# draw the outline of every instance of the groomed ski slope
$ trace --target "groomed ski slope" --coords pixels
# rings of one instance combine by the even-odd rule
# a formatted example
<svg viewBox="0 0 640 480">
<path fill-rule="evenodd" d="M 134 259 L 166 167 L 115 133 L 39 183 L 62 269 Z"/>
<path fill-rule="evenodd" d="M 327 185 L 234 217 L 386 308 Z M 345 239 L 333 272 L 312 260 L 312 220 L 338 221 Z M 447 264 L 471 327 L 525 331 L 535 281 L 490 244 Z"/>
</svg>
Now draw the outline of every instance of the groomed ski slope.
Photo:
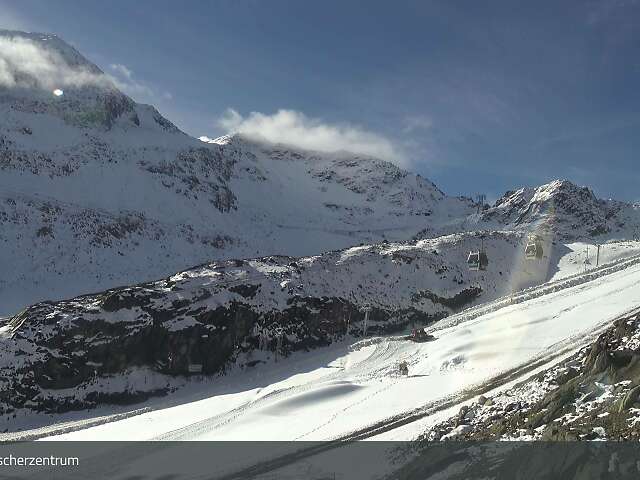
<svg viewBox="0 0 640 480">
<path fill-rule="evenodd" d="M 244 372 L 238 372 L 217 384 L 210 397 L 55 436 L 49 439 L 72 440 L 321 440 L 344 438 L 370 438 L 396 425 L 405 427 L 397 430 L 394 439 L 411 439 L 421 432 L 402 423 L 403 418 L 420 420 L 420 424 L 478 393 L 477 387 L 488 384 L 496 388 L 530 374 L 533 368 L 558 359 L 582 346 L 613 319 L 640 305 L 640 263 L 629 258 L 626 268 L 599 276 L 591 274 L 595 279 L 572 286 L 571 281 L 556 291 L 542 290 L 542 295 L 480 315 L 442 325 L 436 332 L 437 341 L 418 344 L 396 337 L 374 338 L 357 341 L 351 345 L 346 342 L 312 352 L 296 354 L 275 364 L 269 363 Z M 404 360 L 409 364 L 409 377 L 398 376 L 398 363 Z"/>
</svg>

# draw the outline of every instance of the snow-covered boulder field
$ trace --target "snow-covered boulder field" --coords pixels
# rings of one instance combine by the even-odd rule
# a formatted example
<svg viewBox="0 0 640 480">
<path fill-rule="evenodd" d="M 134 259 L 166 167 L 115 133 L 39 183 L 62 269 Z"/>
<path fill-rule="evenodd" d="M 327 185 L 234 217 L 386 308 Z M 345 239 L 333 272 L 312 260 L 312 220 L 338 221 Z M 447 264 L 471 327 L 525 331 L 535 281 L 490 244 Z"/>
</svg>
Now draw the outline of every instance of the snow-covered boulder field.
<svg viewBox="0 0 640 480">
<path fill-rule="evenodd" d="M 566 441 L 589 440 L 637 440 L 640 436 L 640 386 L 638 380 L 638 373 L 640 357 L 640 319 L 637 311 L 617 320 L 593 342 L 565 360 L 504 391 L 485 396 L 481 395 L 472 404 L 463 406 L 455 416 L 433 426 L 423 436 L 423 440 L 561 440 Z"/>
</svg>

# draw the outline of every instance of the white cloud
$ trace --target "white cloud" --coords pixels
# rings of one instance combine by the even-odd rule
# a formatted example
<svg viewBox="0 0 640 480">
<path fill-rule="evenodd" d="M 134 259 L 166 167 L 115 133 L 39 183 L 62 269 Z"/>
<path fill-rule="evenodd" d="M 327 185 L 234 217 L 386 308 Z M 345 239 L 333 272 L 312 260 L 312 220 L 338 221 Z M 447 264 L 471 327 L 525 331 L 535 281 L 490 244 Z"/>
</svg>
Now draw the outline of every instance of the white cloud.
<svg viewBox="0 0 640 480">
<path fill-rule="evenodd" d="M 88 67 L 75 65 L 71 65 L 60 53 L 52 49 L 48 49 L 29 39 L 18 37 L 0 37 L 0 86 L 11 87 L 33 87 L 51 90 L 62 87 L 69 86 L 77 87 L 92 84 L 106 85 L 109 81 L 105 76 L 92 70 Z"/>
<path fill-rule="evenodd" d="M 169 92 L 165 92 L 137 79 L 131 69 L 122 64 L 113 63 L 109 66 L 111 73 L 105 74 L 90 65 L 78 65 L 75 61 L 71 62 L 56 49 L 47 47 L 31 39 L 17 36 L 15 37 L 0 37 L 0 86 L 9 87 L 18 87 L 39 88 L 50 91 L 67 87 L 79 87 L 89 85 L 108 87 L 115 87 L 134 98 L 149 101 L 158 99 L 169 100 L 173 98 Z"/>
<path fill-rule="evenodd" d="M 123 76 L 128 79 L 132 79 L 133 74 L 131 70 L 127 67 L 125 65 L 119 64 L 112 64 L 111 63 L 110 68 L 116 72 L 117 72 Z"/>
<path fill-rule="evenodd" d="M 379 134 L 365 130 L 360 126 L 331 124 L 318 119 L 310 118 L 298 111 L 282 109 L 271 115 L 264 114 L 259 112 L 252 112 L 245 117 L 232 109 L 228 109 L 218 121 L 218 126 L 228 133 L 239 133 L 258 139 L 264 139 L 270 142 L 291 145 L 306 149 L 326 152 L 347 151 L 359 154 L 369 155 L 403 165 L 407 165 L 407 159 L 401 148 L 389 139 Z"/>
<path fill-rule="evenodd" d="M 148 85 L 133 78 L 133 73 L 127 66 L 120 64 L 111 64 L 110 67 L 113 73 L 108 75 L 111 80 L 120 90 L 129 95 L 134 97 L 139 96 L 153 97 L 156 96 L 154 89 Z"/>
<path fill-rule="evenodd" d="M 109 67 L 112 73 L 108 75 L 111 81 L 122 91 L 132 97 L 143 100 L 152 101 L 160 98 L 166 100 L 172 100 L 173 96 L 168 92 L 161 92 L 156 88 L 135 78 L 132 70 L 123 64 L 111 64 Z"/>
</svg>

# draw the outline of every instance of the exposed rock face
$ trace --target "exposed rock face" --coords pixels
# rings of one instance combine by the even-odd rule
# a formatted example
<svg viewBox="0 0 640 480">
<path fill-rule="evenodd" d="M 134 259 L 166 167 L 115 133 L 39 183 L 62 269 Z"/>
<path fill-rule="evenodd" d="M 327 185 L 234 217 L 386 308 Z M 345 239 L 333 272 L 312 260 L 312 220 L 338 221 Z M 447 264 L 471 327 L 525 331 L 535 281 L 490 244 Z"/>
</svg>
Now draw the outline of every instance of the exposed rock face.
<svg viewBox="0 0 640 480">
<path fill-rule="evenodd" d="M 95 378 L 122 375 L 132 369 L 145 367 L 169 376 L 190 374 L 194 365 L 198 366 L 196 373 L 219 374 L 240 357 L 260 349 L 286 356 L 293 351 L 325 346 L 349 333 L 359 336 L 361 326 L 355 325 L 349 328 L 348 318 L 357 324 L 362 315 L 356 305 L 339 298 L 309 298 L 291 297 L 283 310 L 257 311 L 254 305 L 234 300 L 227 305 L 214 307 L 208 302 L 210 291 L 202 290 L 199 301 L 174 301 L 170 304 L 160 306 L 164 294 L 151 291 L 148 285 L 128 290 L 112 292 L 85 299 L 82 307 L 75 302 L 36 305 L 23 313 L 13 322 L 23 322 L 12 340 L 15 350 L 2 352 L 16 355 L 21 366 L 9 365 L 2 369 L 8 381 L 0 392 L 1 415 L 26 407 L 50 413 L 95 406 L 101 403 L 134 403 L 154 394 L 164 394 L 168 389 L 147 390 L 142 384 L 130 390 L 111 392 L 97 390 L 83 391 Z M 372 330 L 381 333 L 397 331 L 410 322 L 430 323 L 435 316 L 412 309 L 393 311 L 376 308 L 371 314 Z M 162 281 L 152 287 L 176 291 L 181 288 Z M 51 395 L 44 392 L 62 392 L 67 390 L 74 394 Z"/>
</svg>

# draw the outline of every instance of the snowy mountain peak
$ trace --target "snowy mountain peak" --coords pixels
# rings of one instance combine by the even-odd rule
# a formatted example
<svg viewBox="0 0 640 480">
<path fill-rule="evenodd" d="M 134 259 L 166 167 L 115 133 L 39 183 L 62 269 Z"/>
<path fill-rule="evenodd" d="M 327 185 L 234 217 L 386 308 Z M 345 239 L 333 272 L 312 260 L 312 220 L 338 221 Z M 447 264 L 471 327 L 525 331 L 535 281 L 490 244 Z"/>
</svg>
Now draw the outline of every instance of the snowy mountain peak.
<svg viewBox="0 0 640 480">
<path fill-rule="evenodd" d="M 593 200 L 597 200 L 596 196 L 593 193 L 588 187 L 580 187 L 568 180 L 558 179 L 541 186 L 536 189 L 533 200 L 538 202 L 542 202 L 550 200 L 559 195 L 567 195 L 572 196 L 587 197 Z"/>
<path fill-rule="evenodd" d="M 522 188 L 518 190 L 508 192 L 495 203 L 494 208 L 499 208 L 505 210 L 509 210 L 515 207 L 519 209 L 526 207 L 518 221 L 521 222 L 533 214 L 544 213 L 548 213 L 558 207 L 565 208 L 570 208 L 576 206 L 571 204 L 584 203 L 586 202 L 595 206 L 601 204 L 591 190 L 586 187 L 580 187 L 567 180 L 559 180 L 559 179 L 535 188 Z"/>
<path fill-rule="evenodd" d="M 199 140 L 205 143 L 221 145 L 227 145 L 231 143 L 236 135 L 232 134 L 229 134 L 221 136 L 215 138 L 211 138 L 207 136 L 199 136 Z"/>
<path fill-rule="evenodd" d="M 81 66 L 94 73 L 98 74 L 103 73 L 98 67 L 87 59 L 83 55 L 57 35 L 48 33 L 27 32 L 12 30 L 0 29 L 0 38 L 6 42 L 12 42 L 23 49 L 35 46 L 47 51 L 48 55 L 59 55 L 68 65 L 77 67 Z"/>
<path fill-rule="evenodd" d="M 0 86 L 6 93 L 6 89 L 11 89 L 13 95 L 33 95 L 35 90 L 43 90 L 51 95 L 55 91 L 60 91 L 55 96 L 61 97 L 70 92 L 85 89 L 95 91 L 117 91 L 115 85 L 98 67 L 83 56 L 73 47 L 55 35 L 4 30 L 0 30 L 0 77 Z"/>
<path fill-rule="evenodd" d="M 581 238 L 589 236 L 615 235 L 621 238 L 633 236 L 630 232 L 635 230 L 640 220 L 637 208 L 623 202 L 598 199 L 591 189 L 579 186 L 567 180 L 558 180 L 533 188 L 524 188 L 507 192 L 490 208 L 483 213 L 482 217 L 484 221 L 502 224 L 512 224 L 515 228 L 538 229 L 554 233 L 563 238 Z"/>
<path fill-rule="evenodd" d="M 117 88 L 113 80 L 71 46 L 55 35 L 0 30 L 0 110 L 6 118 L 8 123 L 15 123 L 19 131 L 25 130 L 19 123 L 25 123 L 22 117 L 26 114 L 46 115 L 62 120 L 66 125 L 89 129 L 110 130 L 118 126 L 125 129 L 142 128 L 175 132 L 179 130 L 151 106 L 137 104 Z M 62 135 L 62 140 L 69 135 Z"/>
</svg>

